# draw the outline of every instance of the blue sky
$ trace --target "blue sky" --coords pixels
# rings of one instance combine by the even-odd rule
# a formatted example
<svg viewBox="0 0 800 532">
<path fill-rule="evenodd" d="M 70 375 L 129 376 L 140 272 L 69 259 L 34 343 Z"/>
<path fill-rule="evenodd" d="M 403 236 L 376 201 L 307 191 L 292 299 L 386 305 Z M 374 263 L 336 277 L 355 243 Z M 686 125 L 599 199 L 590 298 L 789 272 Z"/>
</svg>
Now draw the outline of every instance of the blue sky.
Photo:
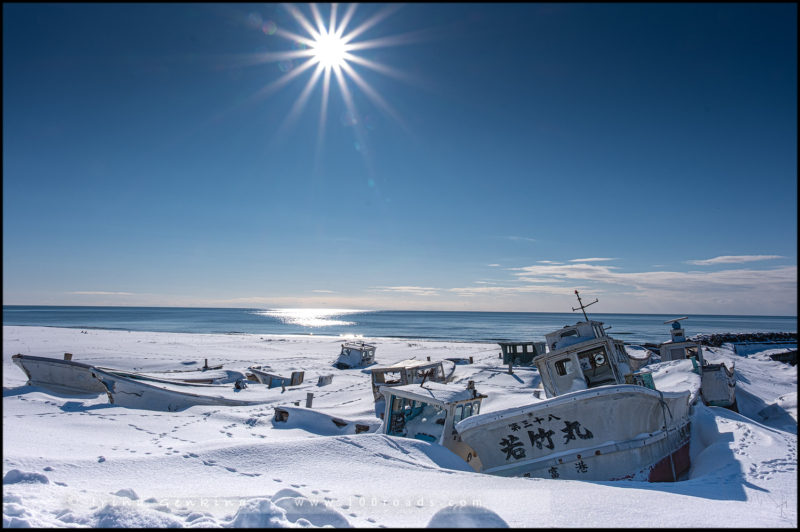
<svg viewBox="0 0 800 532">
<path fill-rule="evenodd" d="M 381 4 L 337 5 L 334 20 L 354 47 L 343 73 L 345 91 L 332 70 L 326 92 L 324 69 L 312 85 L 315 14 L 308 4 L 3 4 L 3 304 L 313 307 L 446 310 L 570 311 L 576 288 L 587 298 L 599 297 L 604 312 L 797 315 L 797 6 L 793 4 Z M 318 13 L 326 29 L 333 9 L 320 3 Z"/>
</svg>

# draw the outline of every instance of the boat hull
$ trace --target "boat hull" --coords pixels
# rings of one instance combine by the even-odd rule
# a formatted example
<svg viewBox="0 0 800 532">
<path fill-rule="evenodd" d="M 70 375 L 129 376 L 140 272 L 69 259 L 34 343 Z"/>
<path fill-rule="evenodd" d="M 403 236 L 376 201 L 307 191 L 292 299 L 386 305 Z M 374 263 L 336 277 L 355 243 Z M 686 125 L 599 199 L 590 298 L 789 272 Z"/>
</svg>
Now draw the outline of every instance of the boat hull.
<svg viewBox="0 0 800 532">
<path fill-rule="evenodd" d="M 462 440 L 474 449 L 482 464 L 480 472 L 502 476 L 518 476 L 596 481 L 625 479 L 655 481 L 674 481 L 689 468 L 690 427 L 689 422 L 689 392 L 660 392 L 634 385 L 612 385 L 575 392 L 522 407 L 467 418 L 455 427 Z"/>
<path fill-rule="evenodd" d="M 93 367 L 87 364 L 52 358 L 32 356 L 18 354 L 13 356 L 12 361 L 28 376 L 28 384 L 43 387 L 60 393 L 77 394 L 97 394 L 105 392 L 105 387 L 92 376 L 91 371 Z"/>
<path fill-rule="evenodd" d="M 242 406 L 265 403 L 275 399 L 275 395 L 260 385 L 251 385 L 247 388 L 238 390 L 232 385 L 213 385 L 193 384 L 182 382 L 168 382 L 162 379 L 130 378 L 119 372 L 106 371 L 93 367 L 92 372 L 96 379 L 103 385 L 111 403 L 120 406 L 131 408 L 164 411 L 177 411 L 198 405 Z"/>
<path fill-rule="evenodd" d="M 723 363 L 707 364 L 703 366 L 701 376 L 702 380 L 701 391 L 703 402 L 708 405 L 730 408 L 734 407 L 735 401 L 735 397 L 736 379 L 734 370 L 729 368 Z"/>
</svg>

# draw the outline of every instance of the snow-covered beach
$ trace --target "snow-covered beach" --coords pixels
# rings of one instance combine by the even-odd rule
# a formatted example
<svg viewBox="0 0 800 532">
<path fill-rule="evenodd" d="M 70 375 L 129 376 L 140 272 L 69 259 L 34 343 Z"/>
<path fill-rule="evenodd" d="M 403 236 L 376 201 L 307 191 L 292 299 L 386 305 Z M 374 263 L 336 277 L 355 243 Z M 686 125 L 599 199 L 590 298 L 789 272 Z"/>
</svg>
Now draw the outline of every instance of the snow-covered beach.
<svg viewBox="0 0 800 532">
<path fill-rule="evenodd" d="M 705 351 L 709 361 L 735 361 L 739 412 L 699 405 L 692 416 L 691 468 L 686 479 L 676 483 L 594 482 L 497 477 L 479 474 L 445 448 L 425 442 L 370 433 L 354 434 L 352 423 L 339 429 L 325 415 L 373 425 L 377 423 L 368 373 L 360 369 L 340 370 L 332 368 L 342 337 L 134 332 L 41 327 L 3 326 L 3 527 L 253 527 L 257 526 L 412 527 L 430 526 L 593 527 L 797 527 L 797 368 L 771 359 L 768 355 L 781 349 L 737 354 L 725 345 Z M 60 358 L 68 351 L 75 361 L 114 368 L 147 371 L 200 368 L 204 361 L 243 372 L 252 364 L 263 364 L 279 375 L 305 371 L 304 385 L 274 389 L 274 402 L 251 406 L 196 406 L 176 413 L 133 409 L 110 405 L 105 394 L 78 397 L 26 385 L 26 376 L 10 360 L 15 353 Z M 516 367 L 511 375 L 498 357 L 497 344 L 369 338 L 377 345 L 376 360 L 382 364 L 410 358 L 437 360 L 472 357 L 473 364 L 458 364 L 454 383 L 472 382 L 485 395 L 482 413 L 527 403 L 540 380 L 535 367 Z M 304 407 L 308 392 L 314 393 L 312 410 L 280 424 L 273 421 L 275 405 Z M 316 386 L 320 375 L 334 375 L 331 384 Z"/>
</svg>

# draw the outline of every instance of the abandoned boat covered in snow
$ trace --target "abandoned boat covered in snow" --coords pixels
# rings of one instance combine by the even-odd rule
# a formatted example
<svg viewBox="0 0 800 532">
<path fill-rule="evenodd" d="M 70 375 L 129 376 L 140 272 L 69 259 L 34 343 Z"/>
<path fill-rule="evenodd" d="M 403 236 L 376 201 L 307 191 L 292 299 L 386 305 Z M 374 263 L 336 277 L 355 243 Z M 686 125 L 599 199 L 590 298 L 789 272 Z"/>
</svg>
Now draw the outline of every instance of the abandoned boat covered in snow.
<svg viewBox="0 0 800 532">
<path fill-rule="evenodd" d="M 504 476 L 522 476 L 586 480 L 607 480 L 630 479 L 657 481 L 674 481 L 689 468 L 689 418 L 691 391 L 655 391 L 650 373 L 633 373 L 622 342 L 607 336 L 601 322 L 589 320 L 576 290 L 586 320 L 545 335 L 549 351 L 535 358 L 547 399 L 527 405 L 470 417 L 456 424 L 456 429 L 463 440 L 479 456 L 480 472 Z"/>
<path fill-rule="evenodd" d="M 66 352 L 63 359 L 16 354 L 12 356 L 12 360 L 27 376 L 29 385 L 40 386 L 62 393 L 83 394 L 98 394 L 106 391 L 102 384 L 95 379 L 91 373 L 93 366 L 87 364 L 71 361 L 72 355 Z"/>
<path fill-rule="evenodd" d="M 362 341 L 350 341 L 342 344 L 340 353 L 337 359 L 334 363 L 334 366 L 339 369 L 346 369 L 366 366 L 374 363 L 376 346 Z"/>
<path fill-rule="evenodd" d="M 132 372 L 93 367 L 90 372 L 102 386 L 112 404 L 131 408 L 162 411 L 176 411 L 197 405 L 211 405 L 238 406 L 258 404 L 274 400 L 276 394 L 261 384 L 245 384 L 245 379 L 241 378 L 234 383 L 225 385 L 188 383 L 176 380 L 156 378 Z"/>
<path fill-rule="evenodd" d="M 487 397 L 476 391 L 473 381 L 469 381 L 466 388 L 458 385 L 434 382 L 397 386 L 382 386 L 381 391 L 384 396 L 385 408 L 383 419 L 382 432 L 388 435 L 417 439 L 444 446 L 472 465 L 476 470 L 480 470 L 480 463 L 471 447 L 463 443 L 461 438 L 454 428 L 455 424 L 479 413 L 481 401 Z"/>
<path fill-rule="evenodd" d="M 735 364 L 730 368 L 723 362 L 713 364 L 705 360 L 702 346 L 698 343 L 687 339 L 680 322 L 688 317 L 683 317 L 666 321 L 665 324 L 671 324 L 671 339 L 659 345 L 661 362 L 686 359 L 692 359 L 696 361 L 696 369 L 701 377 L 701 386 L 700 391 L 703 402 L 711 406 L 719 406 L 738 411 L 735 394 L 736 385 Z"/>
<path fill-rule="evenodd" d="M 383 398 L 380 388 L 386 386 L 398 386 L 426 382 L 434 382 L 445 383 L 452 379 L 457 364 L 449 360 L 441 361 L 426 361 L 411 359 L 407 359 L 389 365 L 374 367 L 370 369 L 374 399 L 378 401 Z"/>
<path fill-rule="evenodd" d="M 268 388 L 292 386 L 296 386 L 302 383 L 304 379 L 304 371 L 293 371 L 290 377 L 284 377 L 270 372 L 270 368 L 258 365 L 249 366 L 248 370 L 257 382 L 267 385 Z"/>
</svg>

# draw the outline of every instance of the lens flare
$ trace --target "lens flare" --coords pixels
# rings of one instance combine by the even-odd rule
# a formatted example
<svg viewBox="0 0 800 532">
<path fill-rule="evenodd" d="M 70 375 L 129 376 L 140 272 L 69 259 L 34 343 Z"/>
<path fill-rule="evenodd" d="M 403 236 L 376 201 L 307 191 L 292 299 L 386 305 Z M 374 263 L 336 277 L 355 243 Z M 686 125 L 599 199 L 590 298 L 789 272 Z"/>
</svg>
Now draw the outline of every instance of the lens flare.
<svg viewBox="0 0 800 532">
<path fill-rule="evenodd" d="M 367 127 L 354 117 L 359 116 L 348 81 L 357 86 L 370 101 L 394 119 L 406 130 L 406 125 L 400 116 L 354 68 L 364 68 L 383 75 L 404 79 L 405 75 L 385 65 L 356 55 L 371 49 L 404 44 L 404 35 L 367 41 L 357 39 L 400 8 L 396 5 L 389 5 L 372 14 L 354 28 L 347 28 L 360 4 L 350 4 L 337 18 L 338 4 L 332 4 L 327 19 L 316 4 L 310 4 L 311 18 L 304 14 L 298 6 L 284 3 L 285 8 L 299 26 L 300 32 L 291 31 L 270 21 L 259 20 L 260 30 L 264 35 L 277 37 L 289 41 L 291 49 L 284 52 L 267 52 L 260 54 L 260 62 L 277 62 L 282 76 L 260 89 L 251 99 L 263 97 L 284 86 L 307 70 L 312 73 L 291 111 L 276 132 L 276 138 L 283 138 L 286 129 L 299 116 L 308 100 L 313 88 L 320 82 L 322 87 L 321 106 L 317 137 L 318 151 L 323 140 L 332 81 L 337 85 L 346 107 L 348 118 L 342 122 L 348 126 L 355 126 L 358 143 L 364 148 Z"/>
</svg>

